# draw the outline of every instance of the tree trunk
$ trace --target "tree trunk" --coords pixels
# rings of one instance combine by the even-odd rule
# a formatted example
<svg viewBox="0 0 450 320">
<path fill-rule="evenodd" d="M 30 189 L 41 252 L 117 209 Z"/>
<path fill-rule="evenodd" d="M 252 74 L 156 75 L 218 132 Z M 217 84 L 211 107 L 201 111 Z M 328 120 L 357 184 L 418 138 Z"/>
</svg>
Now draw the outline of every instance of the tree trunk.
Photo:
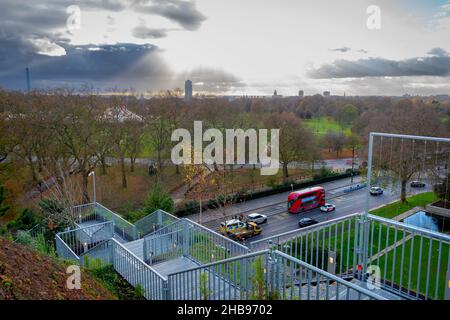
<svg viewBox="0 0 450 320">
<path fill-rule="evenodd" d="M 286 182 L 287 182 L 287 178 L 289 177 L 288 172 L 288 165 L 287 163 L 283 163 L 283 181 Z"/>
<path fill-rule="evenodd" d="M 134 157 L 130 157 L 130 172 L 134 172 L 135 164 L 135 159 Z"/>
<path fill-rule="evenodd" d="M 157 155 L 158 167 L 159 171 L 160 171 L 162 167 L 161 158 L 161 150 L 158 150 Z"/>
<path fill-rule="evenodd" d="M 407 202 L 406 199 L 406 190 L 407 180 L 403 179 L 402 178 L 401 185 L 401 201 L 402 203 L 406 203 Z"/>
<path fill-rule="evenodd" d="M 122 186 L 123 188 L 127 188 L 127 182 L 125 168 L 125 163 L 124 158 L 125 157 L 121 156 L 120 161 L 121 166 L 122 182 Z"/>
<path fill-rule="evenodd" d="M 101 173 L 102 175 L 106 175 L 107 173 L 106 165 L 106 161 L 105 156 L 101 156 L 100 160 L 101 164 Z"/>
</svg>

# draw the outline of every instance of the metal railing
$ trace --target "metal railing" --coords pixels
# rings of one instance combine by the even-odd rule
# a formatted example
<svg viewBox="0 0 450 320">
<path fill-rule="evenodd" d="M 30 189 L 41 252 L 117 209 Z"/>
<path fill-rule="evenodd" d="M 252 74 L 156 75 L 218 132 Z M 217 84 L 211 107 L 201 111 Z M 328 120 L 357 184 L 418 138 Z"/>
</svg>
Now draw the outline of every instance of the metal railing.
<svg viewBox="0 0 450 320">
<path fill-rule="evenodd" d="M 58 239 L 63 242 L 65 246 L 66 246 L 78 257 L 83 253 L 88 250 L 95 246 L 100 242 L 113 238 L 114 223 L 111 221 L 101 223 L 92 225 L 86 227 L 78 228 L 67 231 L 61 232 L 56 235 L 56 239 L 57 249 L 61 249 L 61 251 L 65 256 L 65 251 L 64 247 L 58 247 Z M 60 251 L 57 251 L 59 256 Z"/>
<path fill-rule="evenodd" d="M 231 258 L 167 275 L 169 293 L 168 298 L 174 300 L 232 300 L 237 299 L 241 300 L 264 299 L 303 300 L 353 300 L 370 299 L 383 300 L 384 298 L 366 289 L 356 285 L 279 251 L 265 250 Z"/>
<path fill-rule="evenodd" d="M 61 237 L 57 234 L 55 237 L 56 252 L 57 252 L 58 257 L 63 259 L 73 261 L 77 263 L 80 263 L 80 258 Z"/>
<path fill-rule="evenodd" d="M 163 300 L 167 299 L 167 279 L 160 274 L 155 270 L 140 259 L 121 244 L 114 239 L 108 240 L 112 243 L 111 258 L 112 264 L 115 270 L 134 287 L 139 285 L 143 289 L 145 298 L 151 300 Z"/>
<path fill-rule="evenodd" d="M 358 213 L 327 221 L 311 226 L 299 229 L 251 242 L 250 249 L 254 251 L 271 248 L 287 254 L 293 257 L 334 274 L 338 274 L 343 277 L 347 276 L 351 277 L 357 272 L 356 268 L 358 248 L 358 240 L 360 220 L 361 215 Z M 333 259 L 334 263 L 330 265 L 328 264 L 329 258 Z"/>
<path fill-rule="evenodd" d="M 179 220 L 180 219 L 162 210 L 158 210 L 148 215 L 135 222 L 134 224 L 136 228 L 138 239 L 145 236 L 158 230 L 159 229 Z"/>
<path fill-rule="evenodd" d="M 372 266 L 379 267 L 382 287 L 397 294 L 409 299 L 444 299 L 448 280 L 447 275 L 450 270 L 450 236 L 436 232 L 368 214 L 368 220 L 366 229 L 368 233 L 368 252 L 367 267 Z"/>
<path fill-rule="evenodd" d="M 114 221 L 114 225 L 115 231 L 119 236 L 128 241 L 132 241 L 137 239 L 137 233 L 135 225 L 129 222 L 117 214 L 100 204 L 96 202 L 97 203 L 93 203 L 76 206 L 72 208 L 72 214 L 76 222 L 79 224 L 90 222 L 97 222 Z"/>
<path fill-rule="evenodd" d="M 183 255 L 184 230 L 185 226 L 183 220 L 178 220 L 162 228 L 143 238 L 143 260 L 150 264 L 150 265 L 161 261 L 168 260 Z"/>
<path fill-rule="evenodd" d="M 250 250 L 245 246 L 188 219 L 181 219 L 143 238 L 144 260 L 153 263 L 157 261 L 167 260 L 179 256 L 185 256 L 196 262 L 201 264 L 208 263 L 247 253 Z"/>
</svg>

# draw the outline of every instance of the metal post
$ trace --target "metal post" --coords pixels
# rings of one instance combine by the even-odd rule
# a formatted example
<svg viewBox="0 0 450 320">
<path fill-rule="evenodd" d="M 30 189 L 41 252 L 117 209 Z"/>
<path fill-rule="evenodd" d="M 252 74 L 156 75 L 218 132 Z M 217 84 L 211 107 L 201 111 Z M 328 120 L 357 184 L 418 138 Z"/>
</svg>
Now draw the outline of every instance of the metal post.
<svg viewBox="0 0 450 320">
<path fill-rule="evenodd" d="M 91 171 L 88 176 L 93 176 L 93 202 L 95 206 L 96 203 L 96 183 L 95 174 L 95 170 L 93 171 Z"/>
<path fill-rule="evenodd" d="M 374 134 L 372 132 L 369 134 L 368 157 L 367 182 L 367 190 L 365 208 L 361 223 L 359 245 L 358 263 L 362 268 L 361 273 L 363 276 L 366 272 L 366 267 L 368 244 L 368 231 L 367 229 L 368 225 L 369 203 L 371 183 L 372 168 L 373 148 L 373 138 Z"/>
<path fill-rule="evenodd" d="M 368 156 L 368 160 L 367 181 L 367 192 L 365 206 L 365 210 L 364 214 L 366 218 L 367 217 L 369 212 L 369 200 L 370 196 L 371 178 L 372 170 L 373 144 L 373 133 L 371 132 L 369 136 Z"/>
<path fill-rule="evenodd" d="M 199 223 L 202 224 L 202 199 L 200 196 L 199 207 Z"/>
<path fill-rule="evenodd" d="M 327 272 L 332 274 L 335 275 L 336 273 L 336 252 L 332 251 L 329 251 L 328 254 L 328 261 Z"/>
<path fill-rule="evenodd" d="M 446 276 L 446 284 L 445 288 L 446 286 L 445 293 L 445 300 L 450 300 L 450 271 L 447 271 Z"/>
</svg>

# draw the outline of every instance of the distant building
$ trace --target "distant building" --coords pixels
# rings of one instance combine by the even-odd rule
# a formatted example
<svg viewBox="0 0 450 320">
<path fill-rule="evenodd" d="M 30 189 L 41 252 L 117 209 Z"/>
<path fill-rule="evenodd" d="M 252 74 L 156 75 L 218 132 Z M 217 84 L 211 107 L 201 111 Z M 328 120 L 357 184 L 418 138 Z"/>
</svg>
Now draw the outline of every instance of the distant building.
<svg viewBox="0 0 450 320">
<path fill-rule="evenodd" d="M 27 92 L 30 92 L 31 90 L 30 72 L 28 67 L 27 66 L 25 70 L 26 76 L 26 82 Z"/>
<path fill-rule="evenodd" d="M 272 97 L 273 98 L 282 98 L 283 96 L 278 94 L 276 89 L 275 91 L 274 89 L 274 93 Z"/>
<path fill-rule="evenodd" d="M 323 94 L 324 97 L 330 97 L 331 94 L 330 91 L 324 91 Z"/>
<path fill-rule="evenodd" d="M 304 95 L 304 91 L 303 90 L 299 90 L 298 95 L 299 97 L 303 97 Z"/>
<path fill-rule="evenodd" d="M 106 110 L 101 117 L 102 120 L 112 122 L 119 122 L 121 123 L 129 121 L 139 122 L 143 122 L 144 120 L 143 118 L 135 113 L 134 113 L 126 108 L 126 106 L 118 106 L 116 107 L 111 107 Z"/>
<path fill-rule="evenodd" d="M 185 100 L 190 100 L 192 98 L 193 90 L 192 85 L 192 81 L 190 80 L 186 80 L 185 83 Z"/>
</svg>

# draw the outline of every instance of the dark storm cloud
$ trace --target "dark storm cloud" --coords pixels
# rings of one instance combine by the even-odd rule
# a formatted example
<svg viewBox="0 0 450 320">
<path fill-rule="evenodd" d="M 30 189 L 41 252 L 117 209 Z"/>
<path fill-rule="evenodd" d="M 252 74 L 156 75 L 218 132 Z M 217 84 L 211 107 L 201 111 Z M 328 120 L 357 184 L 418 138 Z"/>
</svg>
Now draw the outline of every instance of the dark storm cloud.
<svg viewBox="0 0 450 320">
<path fill-rule="evenodd" d="M 138 89 L 150 89 L 162 87 L 170 83 L 171 73 L 161 57 L 157 48 L 149 45 L 124 44 L 95 46 L 65 46 L 66 55 L 54 57 L 33 53 L 33 48 L 17 40 L 12 40 L 8 43 L 23 49 L 19 52 L 15 49 L 10 49 L 0 46 L 0 57 L 8 56 L 6 60 L 0 58 L 0 85 L 7 88 L 18 89 L 24 88 L 25 78 L 24 67 L 29 66 L 31 71 L 32 87 L 37 88 L 43 88 L 47 86 L 58 86 L 62 84 L 90 84 L 100 88 L 116 86 L 121 87 L 134 87 Z"/>
<path fill-rule="evenodd" d="M 167 36 L 167 30 L 165 29 L 157 29 L 149 28 L 143 25 L 142 25 L 135 27 L 132 32 L 133 36 L 137 38 L 144 39 L 154 39 L 163 38 Z"/>
<path fill-rule="evenodd" d="M 347 47 L 343 47 L 339 48 L 330 49 L 328 50 L 336 52 L 340 52 L 344 53 L 347 52 L 351 50 L 351 48 Z"/>
<path fill-rule="evenodd" d="M 179 25 L 188 30 L 197 30 L 206 19 L 206 17 L 200 12 L 196 8 L 195 2 L 178 0 L 135 0 L 134 6 L 136 11 L 144 13 L 160 15 L 179 24 Z"/>
<path fill-rule="evenodd" d="M 434 48 L 427 52 L 427 54 L 434 56 L 442 57 L 446 57 L 449 56 L 449 53 L 445 50 L 441 48 Z"/>
<path fill-rule="evenodd" d="M 79 0 L 71 2 L 56 0 L 44 1 L 14 1 L 2 2 L 0 12 L 0 87 L 12 89 L 23 89 L 25 85 L 25 67 L 29 66 L 31 71 L 32 87 L 37 88 L 57 86 L 63 84 L 74 85 L 78 83 L 87 83 L 100 87 L 111 86 L 140 88 L 154 90 L 164 89 L 171 86 L 175 77 L 164 61 L 159 49 L 154 46 L 130 44 L 122 44 L 103 46 L 88 45 L 75 47 L 70 44 L 66 27 L 69 15 L 66 11 L 69 5 L 78 5 L 82 11 L 112 11 L 135 10 L 139 13 L 137 6 L 145 7 L 147 11 L 141 13 L 158 15 L 169 19 L 190 30 L 197 29 L 205 18 L 197 9 L 193 2 L 174 0 L 163 1 L 157 0 L 148 1 L 134 0 Z M 141 38 L 152 39 L 165 37 L 170 29 L 151 29 L 137 26 L 133 31 L 135 35 Z M 115 25 L 114 19 L 110 15 L 105 22 L 109 25 Z M 58 53 L 61 56 L 50 56 Z"/>
<path fill-rule="evenodd" d="M 426 57 L 406 59 L 397 61 L 380 58 L 376 58 L 360 59 L 355 61 L 341 60 L 337 60 L 332 63 L 326 64 L 314 70 L 310 70 L 309 75 L 313 78 L 318 79 L 341 78 L 381 77 L 388 76 L 392 77 L 409 76 L 440 76 L 444 77 L 450 75 L 450 56 L 428 56 Z"/>
</svg>

